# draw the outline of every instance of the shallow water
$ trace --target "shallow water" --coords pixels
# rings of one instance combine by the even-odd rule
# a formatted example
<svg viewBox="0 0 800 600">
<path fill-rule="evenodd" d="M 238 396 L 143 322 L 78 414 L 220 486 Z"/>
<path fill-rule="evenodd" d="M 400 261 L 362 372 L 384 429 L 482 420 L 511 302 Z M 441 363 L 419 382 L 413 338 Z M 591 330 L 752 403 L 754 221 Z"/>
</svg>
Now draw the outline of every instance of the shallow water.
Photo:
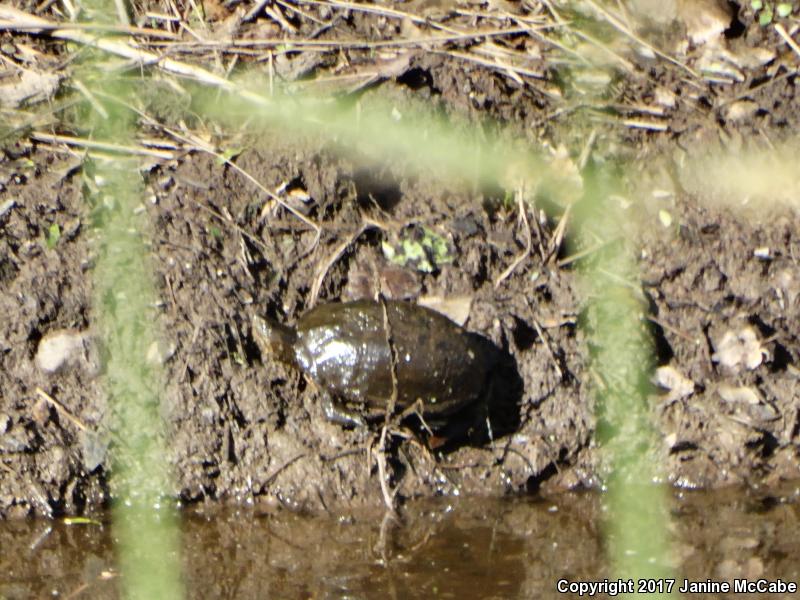
<svg viewBox="0 0 800 600">
<path fill-rule="evenodd" d="M 586 581 L 613 577 L 604 560 L 601 519 L 603 497 L 596 493 L 582 493 L 542 499 L 489 500 L 469 498 L 414 502 L 404 508 L 400 522 L 368 515 L 347 519 L 301 516 L 284 511 L 267 514 L 255 509 L 194 508 L 183 513 L 184 569 L 188 598 L 513 598 L 556 597 L 557 580 Z M 674 543 L 671 560 L 676 569 L 676 589 L 686 578 L 697 581 L 743 578 L 800 582 L 800 488 L 795 485 L 768 491 L 733 489 L 714 492 L 669 492 Z M 120 576 L 114 565 L 111 526 L 102 518 L 94 523 L 67 525 L 63 520 L 0 521 L 0 598 L 118 598 Z"/>
</svg>

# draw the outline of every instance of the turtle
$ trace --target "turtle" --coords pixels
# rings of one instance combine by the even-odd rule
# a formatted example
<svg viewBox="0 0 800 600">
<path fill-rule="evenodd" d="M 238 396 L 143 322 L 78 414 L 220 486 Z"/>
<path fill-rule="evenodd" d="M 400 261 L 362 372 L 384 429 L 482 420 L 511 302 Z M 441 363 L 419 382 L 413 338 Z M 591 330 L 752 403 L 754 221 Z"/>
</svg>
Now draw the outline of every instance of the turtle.
<svg viewBox="0 0 800 600">
<path fill-rule="evenodd" d="M 384 416 L 392 404 L 396 412 L 414 410 L 435 426 L 446 423 L 448 417 L 477 402 L 484 396 L 494 361 L 494 345 L 482 336 L 468 331 L 440 313 L 412 302 L 380 299 L 321 304 L 301 316 L 293 327 L 254 315 L 252 321 L 254 338 L 262 353 L 305 373 L 327 396 L 325 411 L 329 419 L 347 424 L 359 424 Z"/>
</svg>

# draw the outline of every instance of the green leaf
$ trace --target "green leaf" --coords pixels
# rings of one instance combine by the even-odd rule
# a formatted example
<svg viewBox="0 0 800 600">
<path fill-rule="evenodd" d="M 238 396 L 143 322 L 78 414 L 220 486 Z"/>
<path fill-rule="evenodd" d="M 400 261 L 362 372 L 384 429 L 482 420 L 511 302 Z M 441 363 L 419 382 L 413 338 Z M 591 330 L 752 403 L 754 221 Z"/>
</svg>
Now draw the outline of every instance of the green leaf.
<svg viewBox="0 0 800 600">
<path fill-rule="evenodd" d="M 751 0 L 751 4 L 750 2 L 751 7 L 755 12 L 759 11 L 763 8 L 763 4 L 762 0 Z"/>
<path fill-rule="evenodd" d="M 243 152 L 244 148 L 238 147 L 234 147 L 222 151 L 216 159 L 217 164 L 221 165 L 226 163 L 230 161 L 237 156 Z"/>
<path fill-rule="evenodd" d="M 48 231 L 48 235 L 46 239 L 46 243 L 49 249 L 53 249 L 60 239 L 61 235 L 60 228 L 56 222 L 50 225 Z"/>
<path fill-rule="evenodd" d="M 772 8 L 770 6 L 766 6 L 763 11 L 759 15 L 759 24 L 764 27 L 770 24 L 772 20 L 773 16 Z"/>
<path fill-rule="evenodd" d="M 791 3 L 784 2 L 776 4 L 776 11 L 777 15 L 781 18 L 785 18 L 789 16 L 792 12 L 792 7 Z"/>
</svg>

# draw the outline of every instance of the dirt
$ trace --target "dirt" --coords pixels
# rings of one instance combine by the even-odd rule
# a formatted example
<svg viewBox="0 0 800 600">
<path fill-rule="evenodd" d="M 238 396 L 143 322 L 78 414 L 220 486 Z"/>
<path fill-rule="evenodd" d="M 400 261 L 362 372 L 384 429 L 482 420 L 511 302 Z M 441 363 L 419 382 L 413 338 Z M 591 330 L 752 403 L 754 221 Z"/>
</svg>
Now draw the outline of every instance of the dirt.
<svg viewBox="0 0 800 600">
<path fill-rule="evenodd" d="M 399 500 L 442 495 L 498 496 L 598 486 L 596 425 L 585 335 L 578 325 L 586 301 L 581 297 L 580 260 L 569 260 L 567 242 L 555 257 L 547 257 L 561 215 L 527 207 L 532 251 L 506 276 L 506 270 L 527 247 L 526 230 L 510 189 L 447 184 L 398 164 L 365 168 L 357 155 L 337 153 L 335 144 L 317 138 L 277 134 L 247 140 L 235 163 L 269 189 L 295 190 L 299 208 L 323 228 L 321 237 L 284 209 L 267 205 L 241 173 L 198 151 L 154 166 L 145 174 L 146 191 L 141 210 L 148 216 L 167 379 L 164 402 L 176 496 L 188 503 L 222 500 L 337 514 L 383 503 L 377 465 L 369 450 L 379 433 L 373 428 L 348 429 L 324 419 L 320 393 L 304 375 L 260 355 L 249 324 L 254 313 L 291 323 L 313 304 L 314 284 L 320 280 L 319 303 L 369 296 L 377 290 L 412 301 L 424 295 L 472 298 L 466 329 L 483 335 L 507 355 L 513 403 L 493 418 L 501 427 L 480 439 L 453 440 L 444 450 L 430 450 L 417 435 L 392 436 L 388 452 L 388 476 Z M 636 238 L 658 365 L 682 377 L 684 392 L 652 393 L 652 421 L 664 442 L 659 451 L 664 480 L 683 487 L 713 487 L 735 483 L 770 484 L 799 476 L 800 398 L 797 394 L 800 310 L 797 213 L 787 210 L 767 223 L 704 201 L 676 167 L 675 156 L 700 151 L 709 140 L 747 140 L 755 131 L 776 142 L 796 123 L 794 76 L 774 30 L 765 31 L 744 7 L 727 44 L 739 57 L 755 46 L 775 50 L 773 60 L 745 69 L 743 80 L 725 85 L 687 76 L 684 68 L 665 60 L 627 55 L 637 68 L 621 72 L 605 104 L 589 107 L 590 118 L 577 127 L 571 115 L 582 111 L 579 83 L 564 82 L 548 46 L 525 67 L 543 74 L 520 83 L 504 70 L 462 61 L 448 53 L 414 53 L 399 71 L 382 77 L 360 96 L 368 104 L 371 93 L 424 99 L 437 111 L 478 124 L 488 118 L 579 157 L 592 130 L 596 151 L 648 163 L 654 156 L 665 157 L 663 168 L 645 172 L 670 190 L 667 205 L 675 226 L 662 226 L 658 202 L 648 196 L 636 209 L 653 223 Z M 96 436 L 107 413 L 101 343 L 93 338 L 92 273 L 96 238 L 81 160 L 25 140 L 4 150 L 0 203 L 15 201 L 0 217 L 0 509 L 0 515 L 83 513 L 109 501 L 108 476 L 113 449 Z M 389 266 L 381 246 L 424 227 L 445 239 L 455 258 L 430 272 Z M 46 373 L 34 363 L 43 339 L 61 330 L 86 333 L 76 358 L 56 373 Z M 352 12 L 323 35 L 394 39 L 401 27 L 384 16 Z M 679 100 L 652 119 L 667 130 L 624 126 L 621 106 L 651 105 L 659 89 Z M 748 97 L 759 106 L 749 118 L 726 122 L 724 108 L 754 86 Z M 739 362 L 721 350 L 727 334 L 751 341 Z M 348 66 L 357 72 L 377 61 L 368 50 L 350 49 Z M 337 62 L 323 52 L 307 72 L 323 75 Z M 260 20 L 244 32 L 254 36 L 276 26 Z M 707 49 L 693 48 L 685 60 L 691 66 Z M 360 232 L 367 216 L 384 225 Z M 288 79 L 300 76 L 299 65 L 286 65 Z M 60 239 L 52 242 L 53 223 L 59 225 Z M 23 43 L 7 31 L 3 39 Z"/>
</svg>

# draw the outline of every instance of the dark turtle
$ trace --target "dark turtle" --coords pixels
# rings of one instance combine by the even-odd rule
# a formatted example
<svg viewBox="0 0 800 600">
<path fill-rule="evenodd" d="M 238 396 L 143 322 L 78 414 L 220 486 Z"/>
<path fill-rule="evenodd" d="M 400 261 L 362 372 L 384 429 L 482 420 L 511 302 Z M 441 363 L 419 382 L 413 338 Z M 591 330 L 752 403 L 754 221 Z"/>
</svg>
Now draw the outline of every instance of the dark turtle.
<svg viewBox="0 0 800 600">
<path fill-rule="evenodd" d="M 396 357 L 397 394 L 395 408 L 399 412 L 420 401 L 423 415 L 435 423 L 481 398 L 484 394 L 488 375 L 494 361 L 485 339 L 467 331 L 436 311 L 407 302 L 362 300 L 348 303 L 334 303 L 318 306 L 301 317 L 293 329 L 255 316 L 253 320 L 254 336 L 263 353 L 302 370 L 320 387 L 341 404 L 355 409 L 369 418 L 384 414 L 392 396 L 392 356 Z M 359 421 L 329 411 L 328 416 L 336 420 Z M 389 330 L 387 335 L 384 318 L 388 316 Z"/>
</svg>

